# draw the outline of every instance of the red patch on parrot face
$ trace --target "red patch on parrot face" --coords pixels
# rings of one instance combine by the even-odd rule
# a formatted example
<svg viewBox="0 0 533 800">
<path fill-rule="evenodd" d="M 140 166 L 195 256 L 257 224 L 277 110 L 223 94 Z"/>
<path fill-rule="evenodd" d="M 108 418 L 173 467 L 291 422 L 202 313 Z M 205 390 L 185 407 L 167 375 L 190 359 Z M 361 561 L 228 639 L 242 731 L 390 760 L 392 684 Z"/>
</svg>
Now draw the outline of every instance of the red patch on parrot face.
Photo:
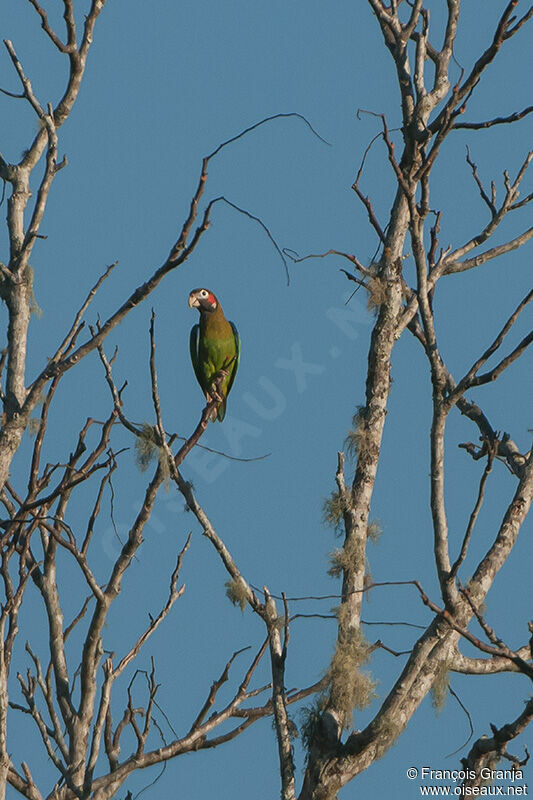
<svg viewBox="0 0 533 800">
<path fill-rule="evenodd" d="M 209 290 L 205 288 L 200 288 L 192 291 L 189 296 L 189 307 L 196 307 L 199 311 L 203 310 L 209 312 L 216 310 L 218 306 L 218 302 L 214 294 Z"/>
</svg>

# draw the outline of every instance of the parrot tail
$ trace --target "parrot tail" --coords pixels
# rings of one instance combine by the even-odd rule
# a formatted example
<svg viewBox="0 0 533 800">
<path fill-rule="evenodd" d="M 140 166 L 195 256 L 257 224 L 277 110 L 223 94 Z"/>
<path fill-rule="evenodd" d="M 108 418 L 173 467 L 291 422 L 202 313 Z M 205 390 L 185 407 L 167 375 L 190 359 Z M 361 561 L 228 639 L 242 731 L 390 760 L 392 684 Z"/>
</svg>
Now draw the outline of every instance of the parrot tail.
<svg viewBox="0 0 533 800">
<path fill-rule="evenodd" d="M 224 399 L 224 400 L 219 406 L 217 412 L 217 417 L 218 421 L 222 422 L 224 420 L 226 412 L 226 399 Z"/>
</svg>

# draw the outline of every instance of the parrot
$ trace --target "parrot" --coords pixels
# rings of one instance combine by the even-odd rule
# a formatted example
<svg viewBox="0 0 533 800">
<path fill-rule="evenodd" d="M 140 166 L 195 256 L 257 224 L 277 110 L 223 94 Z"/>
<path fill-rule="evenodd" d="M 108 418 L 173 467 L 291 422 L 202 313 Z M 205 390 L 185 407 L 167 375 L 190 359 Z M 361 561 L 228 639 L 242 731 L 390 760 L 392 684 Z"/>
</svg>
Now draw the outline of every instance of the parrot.
<svg viewBox="0 0 533 800">
<path fill-rule="evenodd" d="M 235 324 L 227 320 L 220 304 L 214 293 L 205 288 L 191 290 L 188 300 L 189 308 L 197 308 L 200 315 L 200 322 L 192 327 L 190 334 L 190 354 L 195 374 L 208 402 L 214 399 L 221 399 L 215 415 L 221 423 L 225 417 L 227 397 L 233 385 L 239 364 L 241 347 L 239 335 Z M 223 368 L 228 373 L 219 384 L 219 398 L 212 383 Z"/>
</svg>

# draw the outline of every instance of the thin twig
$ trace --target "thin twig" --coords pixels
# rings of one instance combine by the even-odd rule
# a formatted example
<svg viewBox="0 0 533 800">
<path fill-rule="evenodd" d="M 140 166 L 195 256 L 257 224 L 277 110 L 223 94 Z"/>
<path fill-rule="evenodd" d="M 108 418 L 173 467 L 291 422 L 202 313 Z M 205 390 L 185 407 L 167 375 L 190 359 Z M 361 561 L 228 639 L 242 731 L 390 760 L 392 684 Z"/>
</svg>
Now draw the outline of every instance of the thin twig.
<svg viewBox="0 0 533 800">
<path fill-rule="evenodd" d="M 460 552 L 449 573 L 449 581 L 454 581 L 458 571 L 466 556 L 469 543 L 476 521 L 483 503 L 486 481 L 492 469 L 495 453 L 495 448 L 489 443 L 487 443 L 487 462 L 480 481 L 476 502 L 473 510 L 470 516 Z"/>
<path fill-rule="evenodd" d="M 451 129 L 466 129 L 475 130 L 486 129 L 496 125 L 512 123 L 520 120 L 529 114 L 533 112 L 533 106 L 528 106 L 523 110 L 504 117 L 498 117 L 481 122 L 458 122 L 453 125 Z"/>
</svg>

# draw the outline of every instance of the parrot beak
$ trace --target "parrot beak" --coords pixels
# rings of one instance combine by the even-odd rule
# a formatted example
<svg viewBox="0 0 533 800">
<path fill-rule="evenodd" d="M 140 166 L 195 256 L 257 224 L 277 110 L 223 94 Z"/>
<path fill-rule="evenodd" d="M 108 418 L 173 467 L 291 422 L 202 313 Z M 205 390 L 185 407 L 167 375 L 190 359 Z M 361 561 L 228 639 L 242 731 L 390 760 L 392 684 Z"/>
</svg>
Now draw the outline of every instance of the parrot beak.
<svg viewBox="0 0 533 800">
<path fill-rule="evenodd" d="M 189 296 L 188 300 L 188 304 L 189 308 L 198 308 L 200 305 L 198 298 L 192 293 Z"/>
</svg>

